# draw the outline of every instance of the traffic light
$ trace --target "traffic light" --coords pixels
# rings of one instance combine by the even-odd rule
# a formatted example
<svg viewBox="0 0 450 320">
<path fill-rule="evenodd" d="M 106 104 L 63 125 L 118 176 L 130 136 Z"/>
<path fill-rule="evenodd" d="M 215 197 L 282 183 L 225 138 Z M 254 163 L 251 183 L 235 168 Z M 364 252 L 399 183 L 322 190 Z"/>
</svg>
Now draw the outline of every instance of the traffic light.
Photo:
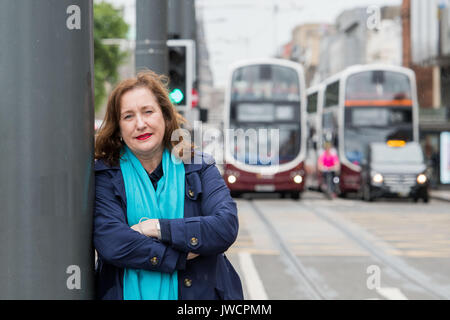
<svg viewBox="0 0 450 320">
<path fill-rule="evenodd" d="M 186 94 L 187 90 L 186 86 L 187 74 L 186 47 L 181 45 L 176 46 L 168 46 L 169 62 L 169 76 L 170 80 L 169 85 L 169 95 L 172 102 L 177 105 L 186 105 Z"/>
<path fill-rule="evenodd" d="M 189 112 L 192 106 L 192 90 L 195 77 L 195 41 L 188 39 L 172 39 L 167 41 L 168 53 L 168 61 L 169 69 L 168 67 L 169 85 L 169 95 L 172 102 L 181 113 Z"/>
</svg>

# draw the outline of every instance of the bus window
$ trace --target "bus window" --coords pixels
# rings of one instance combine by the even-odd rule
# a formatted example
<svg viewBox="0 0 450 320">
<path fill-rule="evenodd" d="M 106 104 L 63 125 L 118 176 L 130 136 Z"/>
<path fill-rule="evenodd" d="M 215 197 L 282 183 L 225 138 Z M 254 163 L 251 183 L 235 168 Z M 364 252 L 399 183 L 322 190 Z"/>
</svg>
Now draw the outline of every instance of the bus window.
<svg viewBox="0 0 450 320">
<path fill-rule="evenodd" d="M 333 106 L 338 105 L 339 101 L 339 80 L 328 85 L 327 86 L 325 90 L 325 107 L 329 107 Z"/>
<path fill-rule="evenodd" d="M 376 70 L 378 71 L 371 71 L 361 72 L 353 75 L 348 78 L 346 86 L 346 101 L 353 100 L 359 101 L 372 100 L 386 100 L 388 104 L 391 100 L 403 100 L 409 104 L 411 104 L 411 94 L 410 81 L 407 75 L 396 72 Z"/>
<path fill-rule="evenodd" d="M 293 101 L 300 102 L 299 81 L 297 73 L 290 68 L 279 66 L 260 64 L 262 65 L 253 65 L 238 69 L 233 73 L 231 90 L 232 94 L 231 101 L 252 101 L 256 100 L 277 101 Z"/>
<path fill-rule="evenodd" d="M 308 94 L 307 101 L 307 112 L 310 113 L 314 113 L 317 111 L 318 93 L 316 92 L 317 93 L 313 93 L 309 95 Z"/>
<path fill-rule="evenodd" d="M 345 108 L 344 146 L 346 158 L 351 162 L 358 165 L 366 158 L 366 147 L 372 142 L 384 142 L 390 139 L 396 139 L 408 141 L 412 141 L 412 109 L 403 107 L 388 108 L 382 107 L 354 107 L 350 108 Z"/>
</svg>

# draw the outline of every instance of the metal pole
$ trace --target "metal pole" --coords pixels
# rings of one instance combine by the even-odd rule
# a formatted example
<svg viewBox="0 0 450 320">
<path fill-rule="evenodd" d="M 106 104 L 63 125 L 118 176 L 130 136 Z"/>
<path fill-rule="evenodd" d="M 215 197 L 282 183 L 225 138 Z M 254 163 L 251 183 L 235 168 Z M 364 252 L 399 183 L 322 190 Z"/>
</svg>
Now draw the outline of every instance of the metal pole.
<svg viewBox="0 0 450 320">
<path fill-rule="evenodd" d="M 182 2 L 182 16 L 183 14 L 182 24 L 181 35 L 183 39 L 190 39 L 195 41 L 196 47 L 198 43 L 197 38 L 197 26 L 196 15 L 195 0 L 186 0 Z M 194 81 L 196 81 L 199 70 L 198 47 L 195 50 L 195 70 L 194 74 L 195 74 Z"/>
<path fill-rule="evenodd" d="M 182 29 L 181 24 L 182 20 L 181 9 L 182 4 L 181 3 L 182 0 L 169 0 L 168 3 L 168 39 L 181 39 L 181 31 Z"/>
<path fill-rule="evenodd" d="M 93 283 L 94 253 L 92 246 L 92 227 L 94 182 L 93 177 L 94 112 L 93 93 L 93 13 L 92 0 L 42 0 L 38 1 L 0 1 L 0 86 L 2 90 L 0 97 L 0 148 L 1 152 L 0 185 L 0 299 L 93 299 L 94 287 Z"/>
<path fill-rule="evenodd" d="M 196 40 L 196 28 L 195 5 L 195 0 L 183 0 L 181 8 L 182 15 L 181 34 L 181 39 L 187 39 Z"/>
<path fill-rule="evenodd" d="M 193 40 L 195 44 L 197 44 L 196 37 L 196 30 L 197 26 L 196 23 L 196 19 L 195 0 L 183 0 L 181 8 L 182 15 L 181 32 L 181 37 L 184 39 L 188 39 Z M 187 120 L 193 125 L 194 121 L 199 119 L 199 112 L 198 108 L 192 109 L 190 105 L 188 105 L 186 115 Z M 197 47 L 195 50 L 195 56 L 193 69 L 194 73 L 193 81 L 192 86 L 197 87 L 198 61 Z"/>
<path fill-rule="evenodd" d="M 150 69 L 160 74 L 167 74 L 168 70 L 167 45 L 167 19 L 168 5 L 166 0 L 136 0 L 136 41 L 135 58 L 136 73 L 143 69 Z"/>
</svg>

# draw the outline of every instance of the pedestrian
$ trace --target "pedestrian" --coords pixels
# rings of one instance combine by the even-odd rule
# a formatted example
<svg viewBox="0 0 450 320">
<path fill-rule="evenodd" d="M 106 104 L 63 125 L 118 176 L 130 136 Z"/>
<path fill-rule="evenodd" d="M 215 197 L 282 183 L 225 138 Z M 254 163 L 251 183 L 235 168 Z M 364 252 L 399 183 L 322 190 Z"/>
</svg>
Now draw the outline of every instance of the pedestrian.
<svg viewBox="0 0 450 320">
<path fill-rule="evenodd" d="M 183 119 L 171 103 L 168 95 L 166 78 L 151 71 L 143 71 L 134 78 L 125 80 L 118 84 L 109 97 L 104 122 L 98 133 L 95 145 L 95 205 L 93 239 L 98 256 L 96 267 L 96 286 L 98 299 L 149 300 L 222 299 L 243 299 L 242 286 L 238 275 L 224 253 L 234 242 L 238 233 L 238 221 L 236 205 L 212 158 L 195 151 L 187 141 L 171 141 L 172 134 L 179 128 Z M 178 148 L 183 142 L 190 152 Z"/>
<path fill-rule="evenodd" d="M 340 164 L 338 156 L 336 150 L 332 146 L 331 142 L 327 141 L 324 145 L 324 149 L 318 159 L 318 169 L 322 174 L 323 179 L 326 185 L 326 192 L 329 197 L 336 197 L 333 178 L 338 174 L 336 173 L 340 171 Z"/>
</svg>

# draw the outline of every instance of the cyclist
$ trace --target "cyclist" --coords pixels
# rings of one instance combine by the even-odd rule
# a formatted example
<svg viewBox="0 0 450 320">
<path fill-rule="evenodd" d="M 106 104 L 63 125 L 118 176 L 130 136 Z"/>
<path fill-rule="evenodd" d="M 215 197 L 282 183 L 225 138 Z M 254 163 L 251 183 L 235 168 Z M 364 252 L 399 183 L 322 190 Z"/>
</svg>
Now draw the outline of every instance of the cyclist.
<svg viewBox="0 0 450 320">
<path fill-rule="evenodd" d="M 340 164 L 338 156 L 336 150 L 332 146 L 331 142 L 325 142 L 324 146 L 324 150 L 318 159 L 318 170 L 322 173 L 323 179 L 326 184 L 326 192 L 329 197 L 336 197 L 336 192 L 334 186 L 334 182 L 333 180 L 335 176 L 340 170 Z"/>
</svg>

